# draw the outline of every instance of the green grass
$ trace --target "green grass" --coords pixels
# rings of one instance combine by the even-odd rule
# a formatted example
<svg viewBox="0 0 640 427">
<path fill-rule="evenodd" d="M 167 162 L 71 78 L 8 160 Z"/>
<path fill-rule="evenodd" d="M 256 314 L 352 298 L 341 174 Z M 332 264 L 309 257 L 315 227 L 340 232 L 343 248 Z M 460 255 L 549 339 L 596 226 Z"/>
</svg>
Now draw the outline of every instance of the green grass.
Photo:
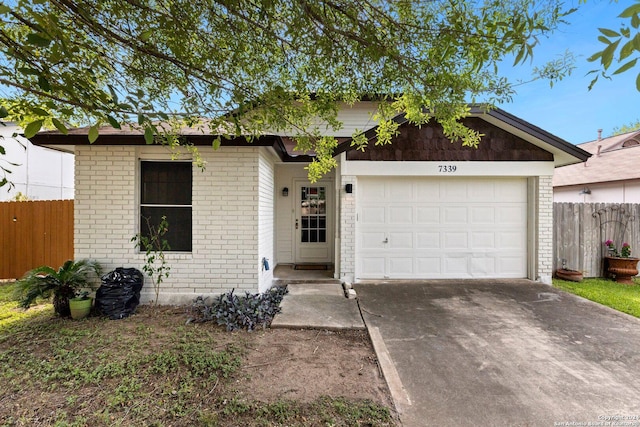
<svg viewBox="0 0 640 427">
<path fill-rule="evenodd" d="M 553 279 L 553 285 L 558 288 L 625 313 L 632 315 L 636 317 L 640 317 L 640 288 L 639 279 L 635 279 L 635 285 L 630 285 L 620 284 L 612 280 L 600 278 L 585 279 L 581 282 L 575 282 Z"/>
<path fill-rule="evenodd" d="M 55 317 L 50 303 L 44 303 L 25 311 L 12 300 L 14 284 L 0 284 L 0 414 L 0 427 L 40 425 L 65 426 L 248 426 L 394 426 L 395 422 L 389 409 L 369 401 L 350 400 L 339 397 L 324 397 L 310 403 L 278 400 L 266 403 L 238 396 L 235 385 L 241 372 L 243 357 L 254 335 L 246 333 L 228 333 L 222 328 L 209 323 L 185 325 L 184 309 L 139 307 L 134 317 L 116 321 L 93 316 L 79 321 Z"/>
</svg>

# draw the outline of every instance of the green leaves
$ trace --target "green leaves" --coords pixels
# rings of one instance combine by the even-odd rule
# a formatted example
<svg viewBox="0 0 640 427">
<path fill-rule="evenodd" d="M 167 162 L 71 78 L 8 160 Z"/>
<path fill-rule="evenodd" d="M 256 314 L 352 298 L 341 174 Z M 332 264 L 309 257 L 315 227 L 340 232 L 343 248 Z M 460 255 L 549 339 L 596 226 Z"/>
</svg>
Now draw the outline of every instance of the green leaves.
<svg viewBox="0 0 640 427">
<path fill-rule="evenodd" d="M 639 15 L 640 13 L 640 2 L 635 2 L 637 3 L 633 5 L 626 8 L 619 16 L 621 18 L 628 18 Z"/>
<path fill-rule="evenodd" d="M 59 120 L 56 118 L 52 118 L 52 123 L 55 127 L 57 129 L 63 134 L 66 135 L 68 134 L 68 130 L 64 124 Z"/>
<path fill-rule="evenodd" d="M 538 37 L 556 29 L 567 12 L 562 9 L 562 0 L 548 0 L 541 5 L 533 0 L 494 1 L 481 4 L 471 0 L 423 2 L 400 0 L 372 0 L 293 2 L 286 0 L 261 1 L 174 0 L 170 3 L 84 0 L 72 3 L 23 0 L 6 12 L 0 4 L 0 32 L 6 36 L 0 39 L 0 75 L 10 88 L 6 116 L 37 132 L 41 127 L 54 128 L 66 134 L 68 124 L 90 126 L 89 141 L 98 139 L 98 125 L 107 123 L 118 130 L 125 122 L 140 130 L 147 145 L 173 140 L 161 136 L 166 130 L 156 123 L 193 118 L 206 119 L 208 132 L 225 137 L 246 135 L 249 139 L 271 131 L 306 137 L 305 147 L 319 153 L 309 173 L 319 176 L 334 166 L 332 142 L 323 141 L 316 125 L 323 122 L 324 129 L 336 130 L 341 127 L 336 112 L 342 103 L 351 104 L 372 94 L 408 94 L 410 99 L 384 117 L 379 128 L 378 143 L 388 143 L 396 130 L 393 115 L 405 113 L 418 123 L 428 119 L 419 113 L 424 106 L 438 106 L 437 121 L 453 120 L 468 98 L 478 97 L 496 102 L 508 100 L 514 91 L 499 73 L 505 56 L 513 56 L 517 65 L 533 57 Z M 609 67 L 622 47 L 628 56 L 618 68 L 633 67 L 637 45 L 630 32 L 601 29 L 602 52 L 594 60 L 604 59 Z M 469 142 L 474 138 L 462 128 L 451 126 L 452 135 Z M 552 70 L 544 78 L 557 79 L 560 74 Z M 222 139 L 214 139 L 212 146 L 218 148 Z M 624 11 L 635 18 L 636 8 Z"/>
<path fill-rule="evenodd" d="M 42 120 L 37 120 L 32 122 L 27 125 L 24 131 L 24 136 L 28 139 L 36 135 L 40 130 L 43 124 L 44 120 L 40 119 Z"/>
<path fill-rule="evenodd" d="M 27 43 L 37 46 L 42 47 L 48 47 L 52 40 L 45 35 L 41 33 L 32 33 L 27 36 Z"/>
<path fill-rule="evenodd" d="M 629 20 L 628 25 L 622 25 L 619 32 L 611 29 L 599 28 L 601 34 L 597 39 L 606 46 L 588 58 L 588 62 L 600 62 L 600 70 L 592 70 L 591 73 L 597 73 L 606 78 L 610 78 L 608 71 L 613 64 L 622 64 L 617 66 L 611 75 L 617 75 L 628 71 L 636 67 L 640 56 L 640 33 L 637 31 L 640 26 L 640 1 L 636 1 L 636 3 L 626 8 L 618 17 Z M 590 90 L 597 81 L 599 77 L 597 74 L 589 86 Z M 640 92 L 640 73 L 636 81 L 636 87 Z"/>
<path fill-rule="evenodd" d="M 154 129 L 150 126 L 149 126 L 145 128 L 144 133 L 144 137 L 146 144 L 151 145 L 149 144 L 153 144 L 154 140 L 154 133 L 155 135 Z"/>
<path fill-rule="evenodd" d="M 94 125 L 89 128 L 88 137 L 89 142 L 92 143 L 96 141 L 99 136 L 99 131 L 97 125 Z"/>
</svg>

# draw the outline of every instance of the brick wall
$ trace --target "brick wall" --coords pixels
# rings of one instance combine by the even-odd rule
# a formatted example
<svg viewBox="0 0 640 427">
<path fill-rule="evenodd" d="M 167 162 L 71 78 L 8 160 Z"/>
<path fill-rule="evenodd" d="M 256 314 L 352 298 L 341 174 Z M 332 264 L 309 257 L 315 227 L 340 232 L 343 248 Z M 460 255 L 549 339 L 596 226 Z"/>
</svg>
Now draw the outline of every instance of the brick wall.
<svg viewBox="0 0 640 427">
<path fill-rule="evenodd" d="M 193 251 L 189 253 L 168 253 L 167 258 L 171 269 L 170 276 L 162 285 L 159 301 L 163 303 L 189 303 L 196 295 L 214 295 L 232 289 L 258 292 L 258 245 L 259 215 L 256 209 L 259 147 L 224 147 L 216 151 L 202 147 L 201 153 L 208 166 L 202 171 L 194 165 L 193 178 Z M 166 150 L 160 147 L 119 147 L 91 146 L 76 149 L 75 258 L 91 257 L 103 263 L 106 271 L 120 266 L 143 267 L 143 256 L 134 249 L 130 238 L 138 232 L 138 159 L 170 159 Z M 153 284 L 146 278 L 142 300 L 150 300 L 153 295 Z"/>
<path fill-rule="evenodd" d="M 347 281 L 353 281 L 355 276 L 355 260 L 356 206 L 355 195 L 357 191 L 356 180 L 355 176 L 343 176 L 341 178 L 341 188 L 344 188 L 346 184 L 353 184 L 354 192 L 349 194 L 341 190 L 340 211 L 340 279 Z"/>
<path fill-rule="evenodd" d="M 537 269 L 536 280 L 550 284 L 553 271 L 553 193 L 552 176 L 540 176 L 538 179 L 538 215 L 537 234 L 538 238 L 537 249 Z"/>
</svg>

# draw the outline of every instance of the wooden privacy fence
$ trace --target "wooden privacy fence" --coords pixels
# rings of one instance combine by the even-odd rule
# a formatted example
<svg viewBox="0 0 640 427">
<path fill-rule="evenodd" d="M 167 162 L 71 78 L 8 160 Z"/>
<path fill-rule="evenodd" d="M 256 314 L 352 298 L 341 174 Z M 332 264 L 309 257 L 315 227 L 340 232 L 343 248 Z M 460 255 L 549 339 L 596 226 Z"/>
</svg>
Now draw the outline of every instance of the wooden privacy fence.
<svg viewBox="0 0 640 427">
<path fill-rule="evenodd" d="M 631 244 L 632 256 L 640 257 L 640 204 L 584 203 L 554 203 L 554 270 L 562 267 L 562 261 L 566 260 L 566 268 L 582 271 L 585 277 L 599 277 L 603 275 L 602 264 L 606 249 L 604 245 L 604 240 L 612 239 L 619 250 L 624 242 Z"/>
<path fill-rule="evenodd" d="M 47 265 L 57 268 L 67 260 L 73 258 L 73 228 L 74 219 L 73 214 L 74 204 L 73 200 L 56 200 L 52 201 L 0 202 L 0 279 L 20 278 L 27 270 L 43 265 Z"/>
</svg>

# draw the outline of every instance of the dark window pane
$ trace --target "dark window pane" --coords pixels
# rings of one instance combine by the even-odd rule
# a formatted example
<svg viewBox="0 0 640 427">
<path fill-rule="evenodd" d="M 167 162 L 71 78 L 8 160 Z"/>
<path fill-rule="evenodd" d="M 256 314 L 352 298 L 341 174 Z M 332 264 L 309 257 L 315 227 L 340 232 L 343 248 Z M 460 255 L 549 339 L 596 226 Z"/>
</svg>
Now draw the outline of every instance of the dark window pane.
<svg viewBox="0 0 640 427">
<path fill-rule="evenodd" d="M 317 230 L 310 230 L 310 242 L 317 242 Z"/>
<path fill-rule="evenodd" d="M 191 205 L 192 200 L 192 166 L 190 162 L 183 162 L 172 161 L 168 162 L 142 162 L 141 171 L 141 204 L 147 204 Z"/>
<path fill-rule="evenodd" d="M 319 230 L 319 232 L 318 241 L 323 243 L 326 242 L 326 231 L 324 230 Z"/>
<path fill-rule="evenodd" d="M 324 229 L 326 228 L 326 217 L 322 216 L 319 219 L 319 228 Z"/>
<path fill-rule="evenodd" d="M 162 216 L 166 216 L 168 224 L 168 231 L 163 237 L 169 243 L 170 251 L 186 251 L 188 252 L 192 250 L 192 216 L 190 207 L 141 207 L 140 229 L 142 235 L 149 237 L 149 228 L 147 224 L 147 218 L 152 226 L 156 228 L 161 221 Z"/>
<path fill-rule="evenodd" d="M 303 216 L 302 219 L 302 228 L 304 229 L 308 229 L 309 227 L 309 220 L 307 216 Z"/>
<path fill-rule="evenodd" d="M 310 220 L 310 228 L 314 228 L 314 229 L 318 227 L 318 218 L 316 217 L 312 217 Z"/>
<path fill-rule="evenodd" d="M 302 230 L 301 235 L 301 242 L 309 242 L 309 234 L 308 230 Z"/>
</svg>

